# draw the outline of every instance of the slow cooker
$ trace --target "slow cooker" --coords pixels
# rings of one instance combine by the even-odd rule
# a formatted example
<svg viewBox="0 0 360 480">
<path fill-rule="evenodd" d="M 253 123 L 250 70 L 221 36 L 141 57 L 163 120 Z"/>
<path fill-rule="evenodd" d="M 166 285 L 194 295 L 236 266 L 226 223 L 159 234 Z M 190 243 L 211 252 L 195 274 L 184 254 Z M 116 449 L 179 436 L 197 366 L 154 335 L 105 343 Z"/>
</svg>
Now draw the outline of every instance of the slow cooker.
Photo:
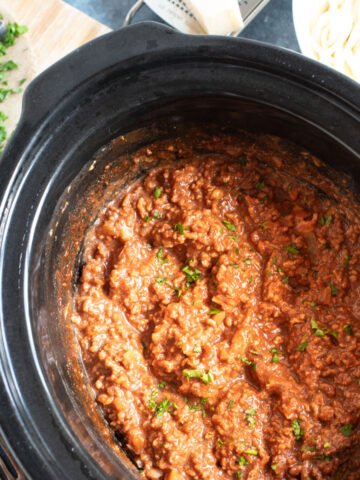
<svg viewBox="0 0 360 480">
<path fill-rule="evenodd" d="M 278 134 L 304 146 L 334 168 L 351 176 L 354 190 L 360 191 L 360 88 L 356 83 L 331 70 L 290 51 L 252 41 L 221 37 L 187 36 L 155 23 L 142 23 L 108 34 L 84 46 L 56 64 L 33 81 L 26 93 L 21 120 L 0 162 L 0 414 L 3 466 L 8 478 L 27 478 L 39 480 L 137 479 L 137 470 L 121 446 L 121 440 L 113 437 L 96 407 L 76 350 L 69 347 L 74 342 L 69 322 L 72 295 L 81 267 L 82 239 L 87 227 L 96 217 L 100 201 L 126 173 L 126 158 L 129 153 L 157 138 L 174 134 L 190 122 L 209 122 Z M 116 137 L 120 139 L 110 146 L 105 146 Z"/>
</svg>

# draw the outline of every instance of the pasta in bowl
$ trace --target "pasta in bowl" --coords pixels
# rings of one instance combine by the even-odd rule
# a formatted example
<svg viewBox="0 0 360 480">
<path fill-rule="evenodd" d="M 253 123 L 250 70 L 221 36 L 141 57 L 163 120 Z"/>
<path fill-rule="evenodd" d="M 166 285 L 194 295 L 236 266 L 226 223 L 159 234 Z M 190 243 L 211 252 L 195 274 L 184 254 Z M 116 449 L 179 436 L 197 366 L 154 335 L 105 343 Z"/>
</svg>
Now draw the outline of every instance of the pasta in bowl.
<svg viewBox="0 0 360 480">
<path fill-rule="evenodd" d="M 360 0 L 320 0 L 315 2 L 311 0 L 293 0 L 293 17 L 297 37 L 302 53 L 345 74 L 354 80 L 360 82 Z"/>
</svg>

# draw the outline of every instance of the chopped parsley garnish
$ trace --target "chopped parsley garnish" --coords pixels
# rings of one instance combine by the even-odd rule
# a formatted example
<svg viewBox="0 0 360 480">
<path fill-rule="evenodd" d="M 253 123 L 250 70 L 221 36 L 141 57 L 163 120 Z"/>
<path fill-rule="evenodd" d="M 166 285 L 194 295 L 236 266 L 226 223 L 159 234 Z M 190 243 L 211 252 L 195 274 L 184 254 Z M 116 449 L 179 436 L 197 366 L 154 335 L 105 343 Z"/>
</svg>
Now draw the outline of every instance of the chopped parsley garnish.
<svg viewBox="0 0 360 480">
<path fill-rule="evenodd" d="M 201 276 L 201 272 L 197 269 L 193 269 L 193 268 L 187 265 L 182 268 L 182 270 L 186 276 L 186 287 L 189 288 L 191 284 L 195 283 L 200 277 Z"/>
<path fill-rule="evenodd" d="M 251 262 L 251 258 L 246 258 L 245 260 L 244 258 L 244 262 L 246 265 L 250 265 L 252 261 Z"/>
<path fill-rule="evenodd" d="M 344 266 L 345 268 L 349 268 L 351 257 L 352 259 L 351 255 L 345 255 L 344 260 L 345 260 L 344 262 Z"/>
<path fill-rule="evenodd" d="M 256 410 L 253 408 L 251 407 L 245 411 L 246 417 L 246 419 L 248 423 L 251 427 L 254 427 L 256 423 Z"/>
<path fill-rule="evenodd" d="M 303 438 L 304 434 L 304 432 L 301 427 L 301 419 L 295 419 L 297 420 L 293 420 L 291 425 L 293 434 L 296 440 L 299 441 Z"/>
<path fill-rule="evenodd" d="M 352 324 L 348 324 L 344 326 L 343 329 L 347 335 L 353 335 L 353 328 Z"/>
<path fill-rule="evenodd" d="M 318 306 L 316 302 L 315 301 L 311 301 L 310 304 L 310 305 L 312 308 L 316 308 Z"/>
<path fill-rule="evenodd" d="M 18 67 L 18 65 L 14 62 L 11 60 L 8 61 L 0 64 L 0 73 L 1 73 L 17 69 Z"/>
<path fill-rule="evenodd" d="M 324 337 L 326 334 L 326 330 L 320 328 L 318 324 L 315 319 L 311 319 L 310 324 L 315 336 L 320 337 Z"/>
<path fill-rule="evenodd" d="M 272 464 L 271 467 L 272 470 L 276 472 L 278 465 L 279 464 Z"/>
<path fill-rule="evenodd" d="M 253 447 L 248 448 L 250 449 L 244 450 L 244 454 L 245 453 L 249 455 L 257 456 L 258 454 L 257 448 Z"/>
<path fill-rule="evenodd" d="M 198 379 L 202 381 L 203 383 L 208 384 L 212 383 L 213 379 L 211 372 L 205 372 L 201 370 L 195 369 L 194 370 L 188 369 L 184 369 L 182 373 L 188 380 L 192 378 Z"/>
<path fill-rule="evenodd" d="M 157 405 L 156 400 L 155 400 L 158 393 L 158 390 L 154 390 L 151 394 L 148 404 L 149 408 L 152 410 L 154 410 L 155 409 Z"/>
<path fill-rule="evenodd" d="M 210 316 L 211 315 L 215 315 L 219 313 L 221 313 L 222 310 L 217 308 L 214 308 L 212 309 L 208 312 Z"/>
<path fill-rule="evenodd" d="M 232 263 L 231 265 L 230 263 L 230 266 L 236 269 L 237 269 L 239 268 L 239 264 Z"/>
<path fill-rule="evenodd" d="M 160 383 L 159 381 L 158 388 L 161 390 L 163 390 L 166 386 L 167 385 L 165 381 L 161 381 Z"/>
<path fill-rule="evenodd" d="M 232 409 L 235 403 L 235 402 L 234 400 L 229 400 L 227 403 L 227 408 Z"/>
<path fill-rule="evenodd" d="M 329 226 L 333 222 L 333 218 L 332 215 L 325 215 L 320 217 L 320 225 L 323 226 Z"/>
<path fill-rule="evenodd" d="M 285 274 L 282 278 L 283 283 L 288 284 L 289 282 L 289 277 L 286 275 Z"/>
<path fill-rule="evenodd" d="M 304 352 L 307 348 L 309 343 L 310 342 L 306 340 L 304 341 L 298 345 L 297 350 L 297 351 L 302 352 Z"/>
<path fill-rule="evenodd" d="M 316 446 L 311 446 L 305 445 L 301 447 L 301 451 L 307 451 L 314 452 L 318 450 Z"/>
<path fill-rule="evenodd" d="M 158 277 L 156 277 L 155 280 L 157 283 L 161 285 L 162 284 L 167 281 L 167 277 L 162 277 L 164 278 Z"/>
<path fill-rule="evenodd" d="M 184 227 L 181 223 L 176 223 L 174 226 L 174 228 L 175 232 L 176 232 L 181 235 L 184 235 L 185 232 Z"/>
<path fill-rule="evenodd" d="M 333 457 L 330 455 L 319 455 L 315 457 L 316 460 L 323 461 L 331 461 Z"/>
<path fill-rule="evenodd" d="M 327 335 L 329 335 L 336 339 L 337 341 L 338 337 L 338 333 L 335 331 L 327 329 L 320 328 L 318 324 L 315 319 L 311 319 L 310 324 L 315 336 L 318 337 L 323 337 Z"/>
<path fill-rule="evenodd" d="M 167 258 L 164 258 L 164 251 L 163 247 L 160 247 L 157 253 L 156 252 L 156 257 L 161 264 L 169 263 Z"/>
<path fill-rule="evenodd" d="M 269 351 L 273 354 L 272 355 L 271 363 L 279 363 L 280 359 L 279 357 L 279 353 L 280 353 L 278 349 L 274 347 Z"/>
<path fill-rule="evenodd" d="M 236 230 L 236 226 L 232 223 L 226 220 L 225 220 L 222 222 L 225 227 L 230 231 L 231 231 L 235 232 Z"/>
<path fill-rule="evenodd" d="M 8 23 L 6 28 L 6 32 L 4 37 L 2 41 L 0 43 L 0 55 L 5 55 L 6 51 L 7 48 L 14 45 L 17 38 L 28 31 L 28 29 L 26 26 L 17 24 L 18 23 Z"/>
<path fill-rule="evenodd" d="M 293 255 L 297 255 L 299 254 L 299 250 L 296 245 L 291 244 L 287 246 L 286 247 L 286 251 L 291 254 Z"/>
<path fill-rule="evenodd" d="M 161 215 L 159 211 L 158 210 L 154 210 L 153 215 L 154 218 L 157 219 L 161 219 Z"/>
<path fill-rule="evenodd" d="M 266 185 L 265 182 L 266 181 L 261 181 L 263 182 L 258 182 L 256 185 L 256 189 L 259 190 L 260 190 L 264 189 Z"/>
<path fill-rule="evenodd" d="M 234 241 L 238 241 L 238 238 L 234 235 L 229 235 L 229 239 L 230 238 Z"/>
<path fill-rule="evenodd" d="M 196 353 L 201 353 L 201 346 L 197 345 L 195 347 L 194 345 L 193 352 Z"/>
<path fill-rule="evenodd" d="M 277 256 L 274 256 L 273 259 L 272 263 L 275 265 L 277 265 L 278 261 L 278 260 Z"/>
<path fill-rule="evenodd" d="M 237 462 L 239 465 L 244 466 L 248 465 L 249 462 L 248 462 L 244 456 L 240 456 Z"/>
<path fill-rule="evenodd" d="M 164 414 L 166 412 L 172 407 L 173 407 L 173 402 L 171 402 L 167 399 L 165 399 L 162 401 L 156 406 L 155 411 L 158 418 L 161 418 Z"/>
<path fill-rule="evenodd" d="M 338 287 L 337 289 L 336 285 L 332 282 L 331 281 L 329 285 L 331 290 L 331 294 L 334 298 L 335 297 L 338 295 Z"/>
<path fill-rule="evenodd" d="M 162 188 L 160 187 L 156 187 L 153 192 L 153 195 L 155 199 L 161 198 L 160 197 L 162 194 Z"/>
<path fill-rule="evenodd" d="M 223 446 L 224 445 L 224 441 L 220 439 L 218 439 L 217 442 L 218 446 Z"/>
<path fill-rule="evenodd" d="M 144 221 L 147 222 L 151 222 L 152 221 L 152 217 L 148 215 L 147 214 L 144 218 Z"/>
<path fill-rule="evenodd" d="M 353 428 L 351 424 L 345 424 L 340 428 L 340 432 L 346 437 L 350 437 L 352 434 L 352 430 Z"/>
<path fill-rule="evenodd" d="M 260 225 L 259 223 L 259 228 L 262 230 L 266 229 L 265 228 L 265 223 L 261 223 Z"/>
<path fill-rule="evenodd" d="M 255 370 L 256 368 L 256 363 L 250 360 L 245 356 L 241 356 L 240 359 L 244 364 L 248 366 L 252 366 Z"/>
</svg>

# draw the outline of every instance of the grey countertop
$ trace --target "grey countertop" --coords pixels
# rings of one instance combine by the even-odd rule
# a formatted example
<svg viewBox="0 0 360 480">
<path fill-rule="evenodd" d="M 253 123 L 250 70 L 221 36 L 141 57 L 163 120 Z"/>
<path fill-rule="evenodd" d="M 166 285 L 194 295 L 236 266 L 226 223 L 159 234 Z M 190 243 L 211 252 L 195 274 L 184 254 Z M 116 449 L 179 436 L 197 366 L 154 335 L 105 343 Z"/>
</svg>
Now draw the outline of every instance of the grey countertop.
<svg viewBox="0 0 360 480">
<path fill-rule="evenodd" d="M 269 4 L 264 8 L 246 29 L 241 33 L 241 37 L 249 38 L 258 40 L 299 51 L 299 47 L 296 39 L 292 17 L 292 4 L 291 0 L 270 0 Z M 120 28 L 128 11 L 135 2 L 135 0 L 64 0 L 70 4 L 113 29 Z M 144 6 L 138 13 L 135 18 L 135 22 L 147 20 L 153 20 L 162 21 L 148 7 Z"/>
</svg>

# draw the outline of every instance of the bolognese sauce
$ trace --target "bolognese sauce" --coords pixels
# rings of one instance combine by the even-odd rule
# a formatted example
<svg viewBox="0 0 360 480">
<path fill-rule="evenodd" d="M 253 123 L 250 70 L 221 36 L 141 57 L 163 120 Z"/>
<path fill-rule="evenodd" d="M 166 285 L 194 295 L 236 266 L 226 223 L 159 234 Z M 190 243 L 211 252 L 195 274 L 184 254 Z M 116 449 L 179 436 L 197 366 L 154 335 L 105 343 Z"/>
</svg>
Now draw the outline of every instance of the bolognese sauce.
<svg viewBox="0 0 360 480">
<path fill-rule="evenodd" d="M 349 192 L 322 173 L 324 165 L 313 155 L 278 137 L 245 133 L 209 135 L 199 131 L 171 140 L 162 141 L 137 151 L 132 160 L 140 166 L 154 162 L 154 166 L 108 204 L 85 239 L 86 255 L 75 301 L 76 309 L 74 320 L 87 372 L 97 400 L 111 428 L 122 435 L 144 478 L 169 480 L 360 479 L 360 281 L 360 207 Z"/>
</svg>

